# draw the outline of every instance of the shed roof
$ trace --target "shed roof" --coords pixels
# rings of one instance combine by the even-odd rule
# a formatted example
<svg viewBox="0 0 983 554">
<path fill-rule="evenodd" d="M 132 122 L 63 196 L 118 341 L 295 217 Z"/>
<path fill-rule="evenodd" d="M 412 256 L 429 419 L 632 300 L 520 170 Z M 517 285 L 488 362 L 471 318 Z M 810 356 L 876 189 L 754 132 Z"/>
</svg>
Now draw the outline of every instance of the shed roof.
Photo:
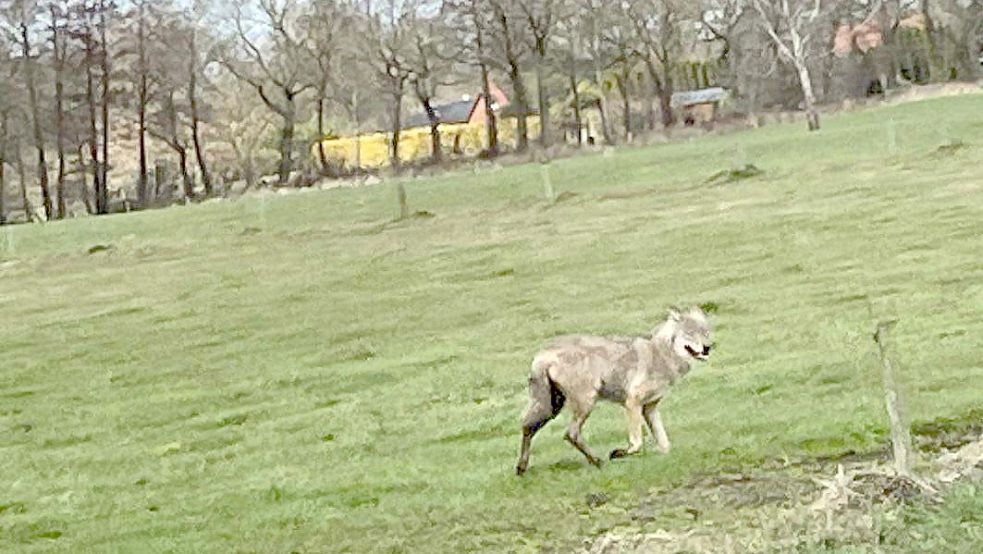
<svg viewBox="0 0 983 554">
<path fill-rule="evenodd" d="M 474 98 L 441 105 L 433 107 L 440 123 L 452 124 L 468 122 L 478 98 Z M 427 113 L 420 113 L 409 116 L 405 121 L 404 128 L 411 128 L 425 126 L 429 126 L 430 122 Z"/>
<path fill-rule="evenodd" d="M 683 107 L 706 103 L 719 102 L 725 99 L 727 95 L 726 89 L 719 87 L 714 87 L 710 88 L 673 93 L 671 104 L 676 107 Z"/>
</svg>

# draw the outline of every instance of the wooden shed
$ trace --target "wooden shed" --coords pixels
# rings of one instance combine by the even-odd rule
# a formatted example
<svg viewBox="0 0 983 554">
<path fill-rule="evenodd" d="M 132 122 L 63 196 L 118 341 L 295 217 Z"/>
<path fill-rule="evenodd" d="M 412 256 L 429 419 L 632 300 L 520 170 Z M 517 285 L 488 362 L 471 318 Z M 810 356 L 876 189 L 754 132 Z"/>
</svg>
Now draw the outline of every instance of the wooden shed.
<svg viewBox="0 0 983 554">
<path fill-rule="evenodd" d="M 672 107 L 678 111 L 685 125 L 690 126 L 698 124 L 712 124 L 717 118 L 720 104 L 727 98 L 727 91 L 719 86 L 705 89 L 678 92 L 673 94 L 671 102 Z"/>
</svg>

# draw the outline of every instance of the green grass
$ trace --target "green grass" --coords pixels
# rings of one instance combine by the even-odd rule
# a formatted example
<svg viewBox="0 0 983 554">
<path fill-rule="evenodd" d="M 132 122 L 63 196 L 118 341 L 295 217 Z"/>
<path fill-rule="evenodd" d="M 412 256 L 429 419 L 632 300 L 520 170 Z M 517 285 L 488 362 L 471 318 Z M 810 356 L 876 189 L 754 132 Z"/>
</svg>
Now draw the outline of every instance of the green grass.
<svg viewBox="0 0 983 554">
<path fill-rule="evenodd" d="M 519 551 L 571 544 L 619 520 L 646 490 L 783 456 L 806 457 L 882 448 L 887 437 L 872 333 L 875 318 L 899 317 L 895 349 L 914 422 L 966 417 L 983 399 L 983 165 L 983 95 L 971 95 L 829 118 L 819 134 L 794 125 L 558 161 L 550 169 L 557 192 L 577 194 L 552 207 L 543 202 L 539 164 L 406 182 L 411 205 L 436 217 L 388 224 L 396 209 L 392 186 L 310 193 L 0 230 L 0 551 L 140 552 Z M 561 438 L 562 426 L 555 423 L 537 437 L 527 478 L 512 476 L 529 360 L 544 339 L 565 332 L 648 332 L 670 303 L 715 303 L 719 354 L 672 393 L 663 412 L 675 448 L 667 458 L 651 453 L 595 471 Z M 604 404 L 586 426 L 587 442 L 602 452 L 626 442 L 622 412 Z M 765 173 L 724 185 L 707 184 L 711 175 L 750 163 Z M 612 500 L 600 509 L 588 508 L 586 495 L 604 492 Z"/>
</svg>

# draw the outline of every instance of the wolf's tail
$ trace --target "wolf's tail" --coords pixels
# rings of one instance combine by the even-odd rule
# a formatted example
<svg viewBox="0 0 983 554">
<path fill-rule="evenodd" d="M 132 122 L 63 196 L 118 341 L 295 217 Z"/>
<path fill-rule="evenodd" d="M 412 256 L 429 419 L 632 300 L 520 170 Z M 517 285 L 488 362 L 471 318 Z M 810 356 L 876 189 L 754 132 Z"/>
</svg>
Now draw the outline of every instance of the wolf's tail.
<svg viewBox="0 0 983 554">
<path fill-rule="evenodd" d="M 550 417 L 555 417 L 562 409 L 566 400 L 565 394 L 549 376 L 549 369 L 551 364 L 538 361 L 533 363 L 529 379 L 530 409 L 535 409 L 543 415 L 547 410 Z"/>
</svg>

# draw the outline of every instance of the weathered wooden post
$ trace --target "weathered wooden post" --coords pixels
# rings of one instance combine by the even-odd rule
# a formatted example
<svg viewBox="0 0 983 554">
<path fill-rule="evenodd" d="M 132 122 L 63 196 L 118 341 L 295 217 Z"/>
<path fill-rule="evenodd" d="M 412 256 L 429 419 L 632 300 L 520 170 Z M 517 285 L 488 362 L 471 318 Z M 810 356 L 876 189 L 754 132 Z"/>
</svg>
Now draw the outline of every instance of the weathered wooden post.
<svg viewBox="0 0 983 554">
<path fill-rule="evenodd" d="M 889 416 L 895 468 L 898 475 L 914 479 L 912 465 L 914 456 L 910 431 L 910 425 L 905 408 L 900 388 L 896 378 L 894 366 L 890 358 L 889 347 L 889 332 L 898 321 L 893 321 L 880 322 L 874 335 L 874 339 L 878 346 L 883 369 L 883 384 L 886 408 Z"/>
<path fill-rule="evenodd" d="M 397 178 L 396 187 L 397 198 L 399 206 L 399 213 L 400 211 L 399 220 L 406 220 L 409 216 L 409 210 L 407 196 L 404 183 L 401 178 Z"/>
<path fill-rule="evenodd" d="M 555 191 L 552 183 L 550 169 L 550 156 L 544 151 L 537 152 L 537 157 L 540 164 L 540 168 L 545 198 L 550 203 L 555 203 L 556 199 Z"/>
</svg>

